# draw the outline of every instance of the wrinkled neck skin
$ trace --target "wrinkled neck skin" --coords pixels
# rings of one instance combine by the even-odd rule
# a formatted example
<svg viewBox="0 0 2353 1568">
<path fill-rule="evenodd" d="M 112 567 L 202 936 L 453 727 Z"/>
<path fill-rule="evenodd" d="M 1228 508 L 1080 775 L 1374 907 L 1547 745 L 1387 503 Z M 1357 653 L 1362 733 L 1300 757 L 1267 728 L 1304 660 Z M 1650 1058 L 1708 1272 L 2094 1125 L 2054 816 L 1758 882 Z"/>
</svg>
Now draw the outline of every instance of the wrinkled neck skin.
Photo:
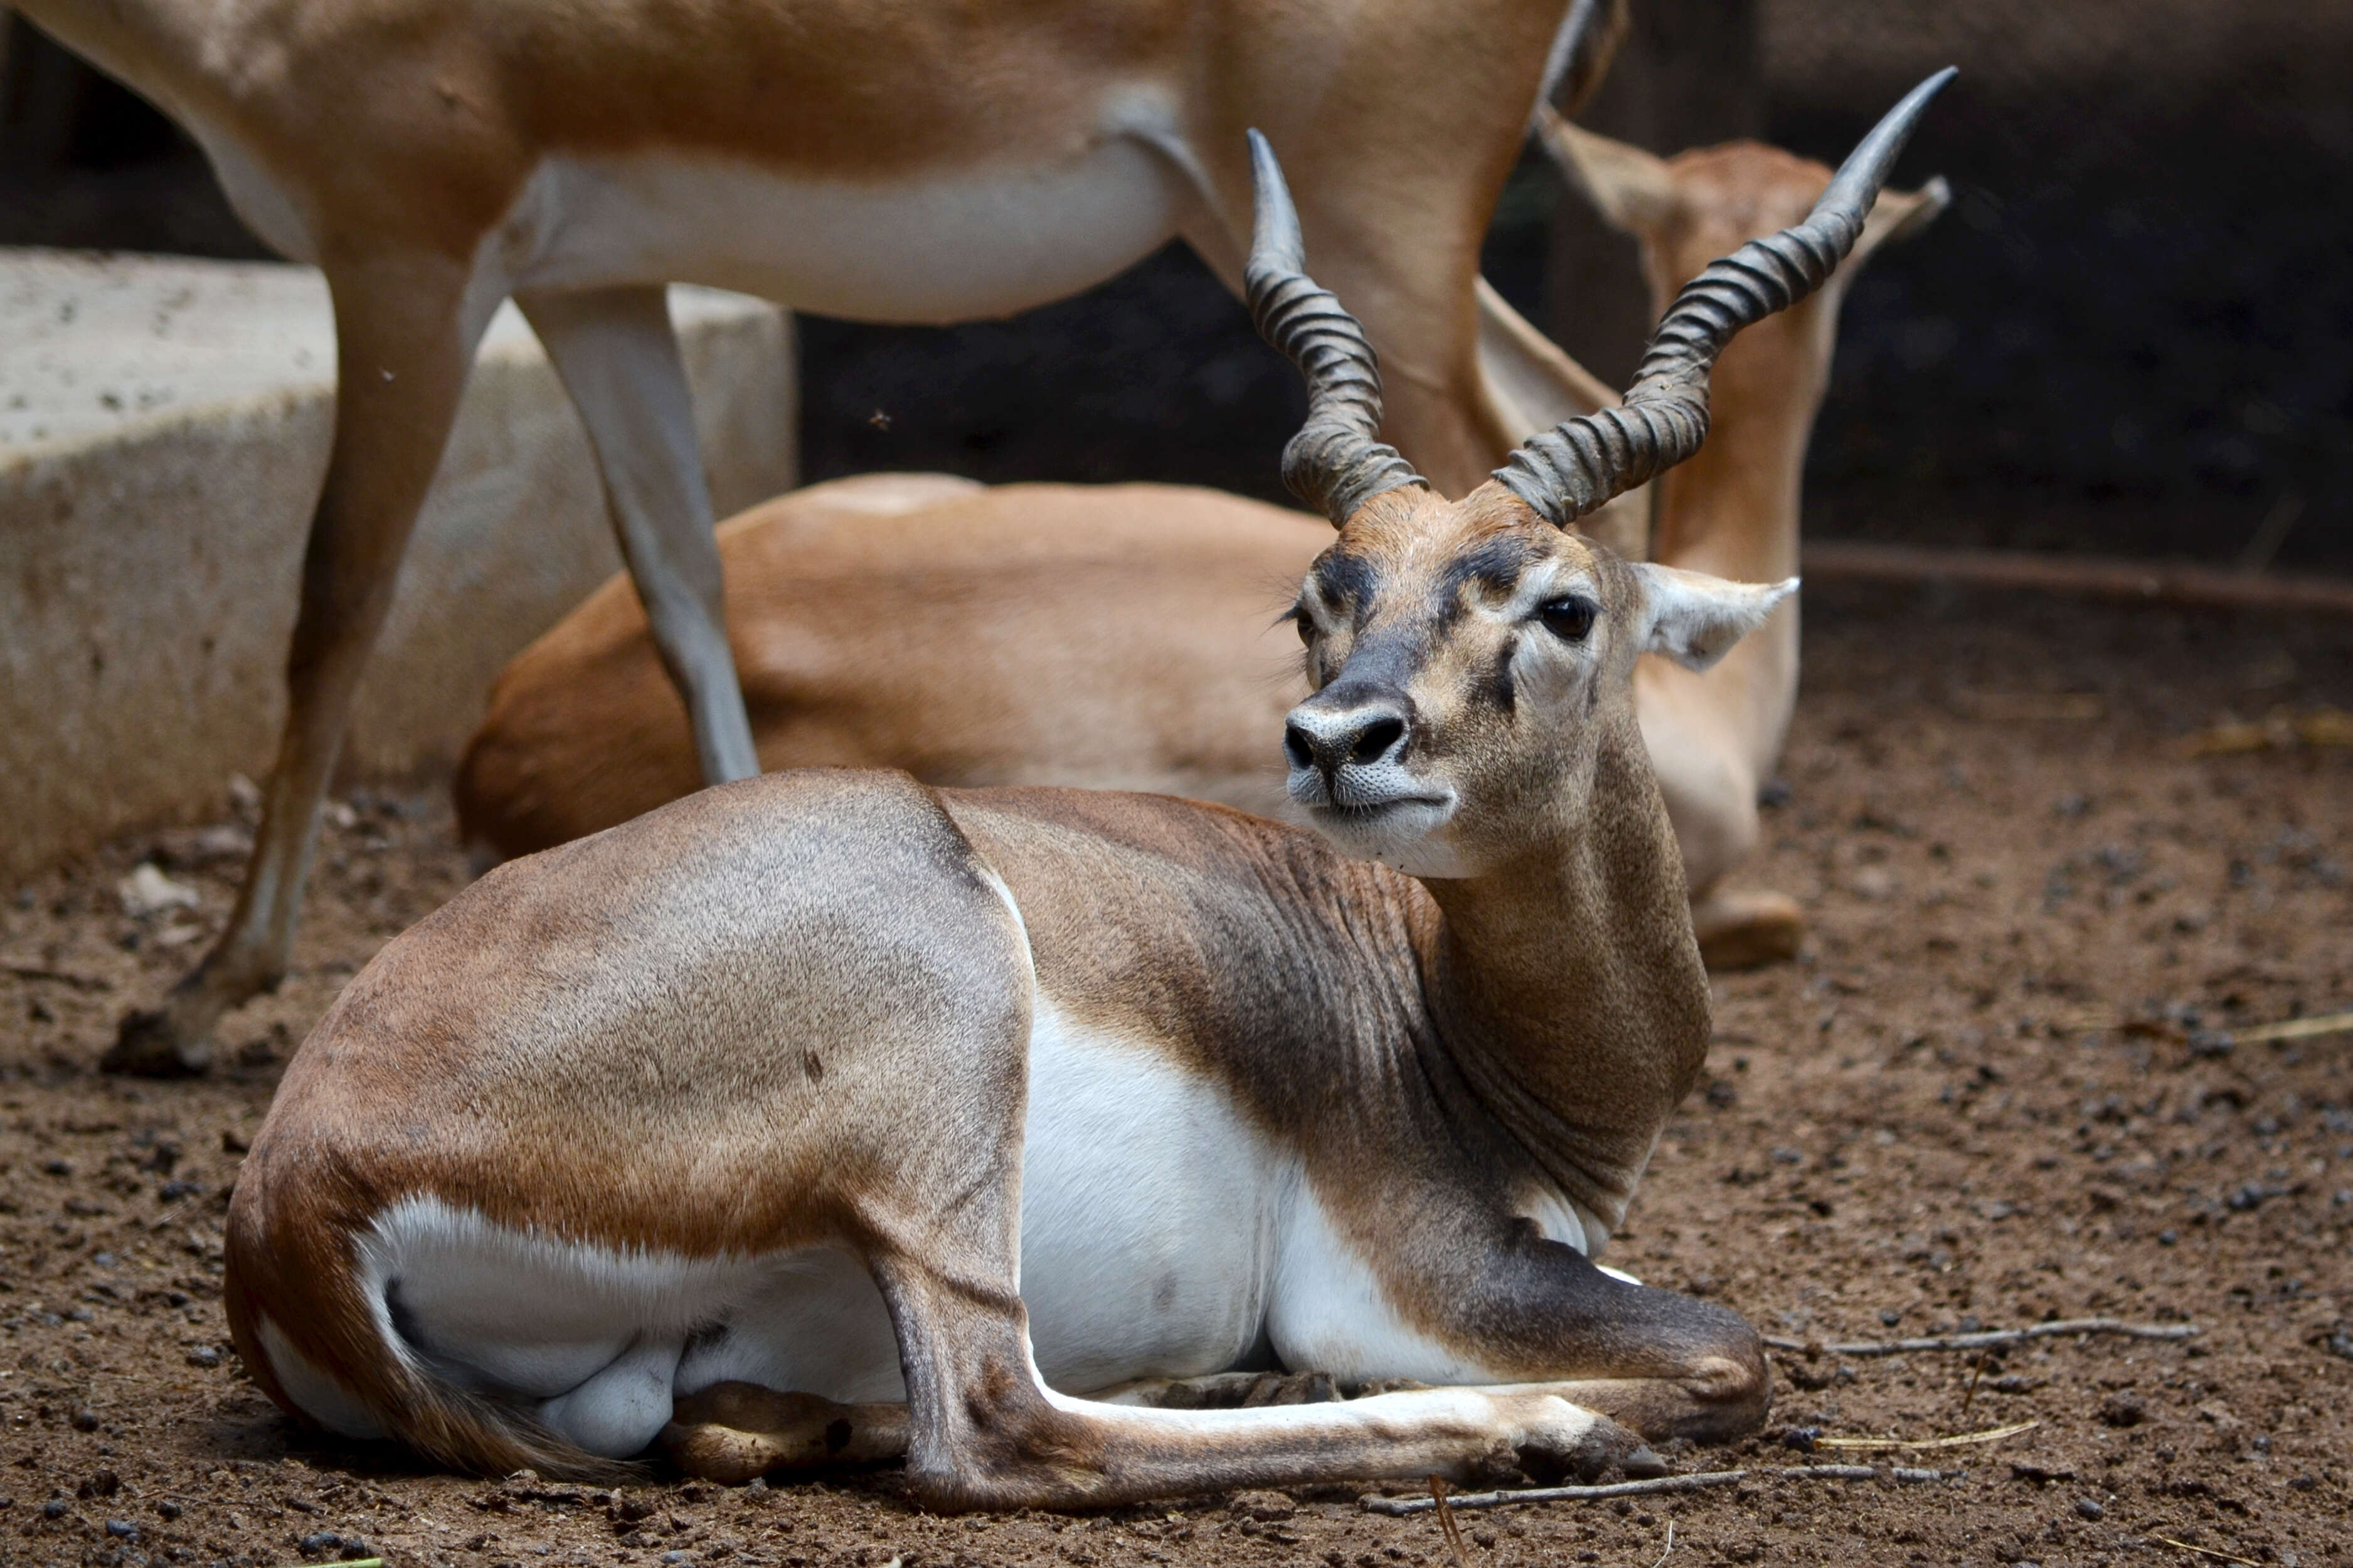
<svg viewBox="0 0 2353 1568">
<path fill-rule="evenodd" d="M 1423 880 L 1441 914 L 1426 962 L 1429 1005 L 1450 1057 L 1484 1108 L 1525 1148 L 1578 1214 L 1592 1254 L 1620 1224 L 1662 1128 L 1699 1076 L 1711 1032 L 1709 991 L 1690 922 L 1680 857 L 1630 702 L 1605 710 L 1588 791 L 1564 790 L 1523 846 L 1472 878 Z M 1611 802 L 1609 812 L 1582 810 L 1576 795 Z"/>
</svg>

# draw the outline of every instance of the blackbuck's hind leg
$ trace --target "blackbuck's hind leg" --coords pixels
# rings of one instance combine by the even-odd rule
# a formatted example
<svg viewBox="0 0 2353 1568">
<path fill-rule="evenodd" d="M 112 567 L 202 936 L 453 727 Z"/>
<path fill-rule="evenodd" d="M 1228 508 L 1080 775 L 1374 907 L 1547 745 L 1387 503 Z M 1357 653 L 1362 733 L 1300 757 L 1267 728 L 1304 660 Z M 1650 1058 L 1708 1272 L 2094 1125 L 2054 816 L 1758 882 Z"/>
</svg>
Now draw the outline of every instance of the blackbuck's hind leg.
<svg viewBox="0 0 2353 1568">
<path fill-rule="evenodd" d="M 693 420 L 690 391 L 661 286 L 644 286 L 566 293 L 520 293 L 517 300 L 544 346 L 586 426 L 604 480 L 613 528 L 644 606 L 658 650 L 686 706 L 704 782 L 715 784 L 753 776 L 760 771 L 727 634 L 715 523 Z"/>
<path fill-rule="evenodd" d="M 164 1075 L 202 1071 L 209 1062 L 208 1033 L 222 1013 L 280 982 L 287 967 L 322 803 L 344 736 L 350 706 L 393 595 L 405 549 L 454 423 L 470 358 L 494 300 L 469 299 L 470 270 L 463 262 L 438 255 L 407 255 L 332 268 L 329 275 L 338 345 L 337 404 L 331 459 L 307 540 L 298 615 L 287 666 L 290 706 L 259 836 L 234 911 L 220 940 L 155 1011 L 128 1014 L 102 1066 L 111 1070 Z"/>
</svg>

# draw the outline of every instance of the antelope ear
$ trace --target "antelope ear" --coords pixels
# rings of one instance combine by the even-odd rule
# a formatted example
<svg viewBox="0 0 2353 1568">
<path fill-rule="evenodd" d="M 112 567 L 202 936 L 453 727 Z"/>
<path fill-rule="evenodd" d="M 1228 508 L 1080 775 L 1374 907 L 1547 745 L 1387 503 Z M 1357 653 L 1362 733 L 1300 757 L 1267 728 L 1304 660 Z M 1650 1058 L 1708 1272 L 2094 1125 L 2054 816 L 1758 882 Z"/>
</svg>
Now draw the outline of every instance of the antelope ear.
<svg viewBox="0 0 2353 1568">
<path fill-rule="evenodd" d="M 1585 195 L 1611 226 L 1639 237 L 1653 235 L 1669 224 L 1682 208 L 1683 199 L 1667 162 L 1643 150 L 1579 128 L 1544 106 L 1536 119 L 1541 142 L 1567 183 Z"/>
<path fill-rule="evenodd" d="M 1926 227 L 1950 205 L 1950 190 L 1941 174 L 1914 192 L 1883 191 L 1867 217 L 1865 226 L 1843 270 L 1850 272 L 1884 243 L 1910 239 Z"/>
<path fill-rule="evenodd" d="M 1722 658 L 1741 637 L 1758 626 L 1781 602 L 1796 594 L 1799 580 L 1794 577 L 1771 585 L 1736 583 L 1701 573 L 1645 563 L 1631 566 L 1644 591 L 1642 651 L 1660 653 L 1694 670 L 1704 670 Z"/>
</svg>

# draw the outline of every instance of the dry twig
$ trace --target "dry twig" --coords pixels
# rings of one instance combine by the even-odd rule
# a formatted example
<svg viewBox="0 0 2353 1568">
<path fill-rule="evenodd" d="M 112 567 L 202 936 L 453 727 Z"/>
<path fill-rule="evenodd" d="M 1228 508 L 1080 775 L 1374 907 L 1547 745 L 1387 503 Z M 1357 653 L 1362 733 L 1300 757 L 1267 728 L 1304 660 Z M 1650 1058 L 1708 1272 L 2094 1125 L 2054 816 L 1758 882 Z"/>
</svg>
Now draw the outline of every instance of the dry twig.
<svg viewBox="0 0 2353 1568">
<path fill-rule="evenodd" d="M 1665 1547 L 1660 1558 L 1652 1564 L 1651 1568 L 1662 1568 L 1673 1551 L 1674 1543 L 1674 1520 L 1671 1517 L 1667 1522 Z"/>
<path fill-rule="evenodd" d="M 1817 1447 L 1850 1448 L 1938 1448 L 1990 1443 L 2021 1434 L 2042 1425 L 2038 1419 L 1976 1432 L 1924 1439 L 1894 1439 L 1865 1437 L 1823 1436 L 1812 1439 Z"/>
<path fill-rule="evenodd" d="M 1447 1486 L 1442 1478 L 1433 1474 L 1428 1478 L 1431 1503 L 1436 1511 L 1438 1521 L 1451 1556 L 1460 1568 L 1468 1568 L 1469 1560 L 1462 1541 L 1460 1527 L 1449 1500 Z"/>
<path fill-rule="evenodd" d="M 2259 1568 L 2252 1560 L 2162 1535 L 2152 1535 L 2151 1539 L 2196 1553 L 2231 1563 L 2243 1564 L 2248 1568 Z"/>
<path fill-rule="evenodd" d="M 2186 565 L 2026 552 L 1927 548 L 1866 542 L 1809 540 L 1802 552 L 1802 571 L 1809 579 L 1841 578 L 1906 583 L 1942 580 L 1968 586 L 2021 589 L 2186 605 L 2353 614 L 2353 583 L 2324 578 L 2271 576 Z"/>
<path fill-rule="evenodd" d="M 2353 1012 L 2295 1019 L 2240 1030 L 2228 1031 L 2231 1038 L 2239 1043 L 2258 1043 L 2319 1037 L 2353 1031 Z"/>
<path fill-rule="evenodd" d="M 1714 1472 L 1701 1472 L 1592 1486 L 1568 1486 L 1449 1495 L 1448 1506 L 1453 1510 L 1483 1509 L 1524 1503 L 1603 1499 L 1696 1490 L 1736 1483 L 1750 1474 L 1746 1469 Z M 1401 1517 L 1430 1510 L 1438 1505 L 1433 1498 L 1392 1499 L 1368 1495 L 1360 1499 L 1360 1506 L 1367 1511 Z"/>
<path fill-rule="evenodd" d="M 90 991 L 108 991 L 113 989 L 112 983 L 101 977 L 86 974 L 28 960 L 0 959 L 0 972 L 26 979 L 56 981 L 79 990 Z"/>
<path fill-rule="evenodd" d="M 2179 1340 L 2196 1336 L 2203 1331 L 2195 1324 L 2133 1324 L 2107 1317 L 2043 1322 L 2019 1329 L 1990 1331 L 1892 1341 L 1824 1343 L 1767 1335 L 1764 1342 L 1770 1349 L 1815 1356 L 1823 1354 L 1863 1358 L 1910 1353 L 1983 1349 L 2021 1343 L 2034 1339 L 2076 1334 L 2108 1334 L 2151 1340 Z"/>
<path fill-rule="evenodd" d="M 1365 1510 L 1400 1518 L 1439 1509 L 1442 1526 L 1454 1510 L 1567 1500 L 1588 1500 L 1697 1490 L 1734 1484 L 1746 1479 L 1865 1481 L 1883 1479 L 1906 1484 L 1957 1479 L 1967 1476 L 1964 1470 L 1856 1465 L 1810 1465 L 1694 1473 L 1603 1485 L 1555 1487 L 1462 1494 L 1451 1493 L 1435 1480 L 1430 1497 L 1396 1499 L 1367 1495 L 1358 1500 Z M 2024 1428 L 2004 1428 L 1998 1436 Z"/>
</svg>

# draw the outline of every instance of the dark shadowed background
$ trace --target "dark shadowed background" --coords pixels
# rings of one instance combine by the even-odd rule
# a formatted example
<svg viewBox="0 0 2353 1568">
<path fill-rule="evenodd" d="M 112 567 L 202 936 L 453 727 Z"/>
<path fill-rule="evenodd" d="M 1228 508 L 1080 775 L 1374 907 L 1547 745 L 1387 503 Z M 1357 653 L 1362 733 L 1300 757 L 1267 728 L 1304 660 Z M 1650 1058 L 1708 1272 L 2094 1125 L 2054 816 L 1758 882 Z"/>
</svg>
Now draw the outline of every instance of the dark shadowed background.
<svg viewBox="0 0 2353 1568">
<path fill-rule="evenodd" d="M 1833 162 L 1906 86 L 1946 62 L 1964 75 L 1931 114 L 1899 174 L 1907 184 L 1941 171 L 1957 195 L 1953 210 L 1920 241 L 1883 253 L 1849 296 L 1834 384 L 1811 451 L 1808 522 L 1814 534 L 2063 549 L 2353 573 L 2353 5 L 2317 0 L 1634 0 L 1637 33 L 1584 122 L 1662 153 L 1747 133 Z M 1161 479 L 1273 495 L 1276 454 L 1300 406 L 1289 370 L 1256 342 L 1240 307 L 1178 247 L 1084 296 L 1008 321 L 934 331 L 803 320 L 804 465 L 810 479 L 878 468 L 947 469 L 993 480 Z M 222 203 L 199 156 L 159 118 L 15 22 L 0 77 L 0 243 L 261 255 Z M 1532 154 L 1507 190 L 1488 249 L 1498 287 L 1605 378 L 1622 379 L 1645 324 L 1631 256 Z"/>
</svg>

